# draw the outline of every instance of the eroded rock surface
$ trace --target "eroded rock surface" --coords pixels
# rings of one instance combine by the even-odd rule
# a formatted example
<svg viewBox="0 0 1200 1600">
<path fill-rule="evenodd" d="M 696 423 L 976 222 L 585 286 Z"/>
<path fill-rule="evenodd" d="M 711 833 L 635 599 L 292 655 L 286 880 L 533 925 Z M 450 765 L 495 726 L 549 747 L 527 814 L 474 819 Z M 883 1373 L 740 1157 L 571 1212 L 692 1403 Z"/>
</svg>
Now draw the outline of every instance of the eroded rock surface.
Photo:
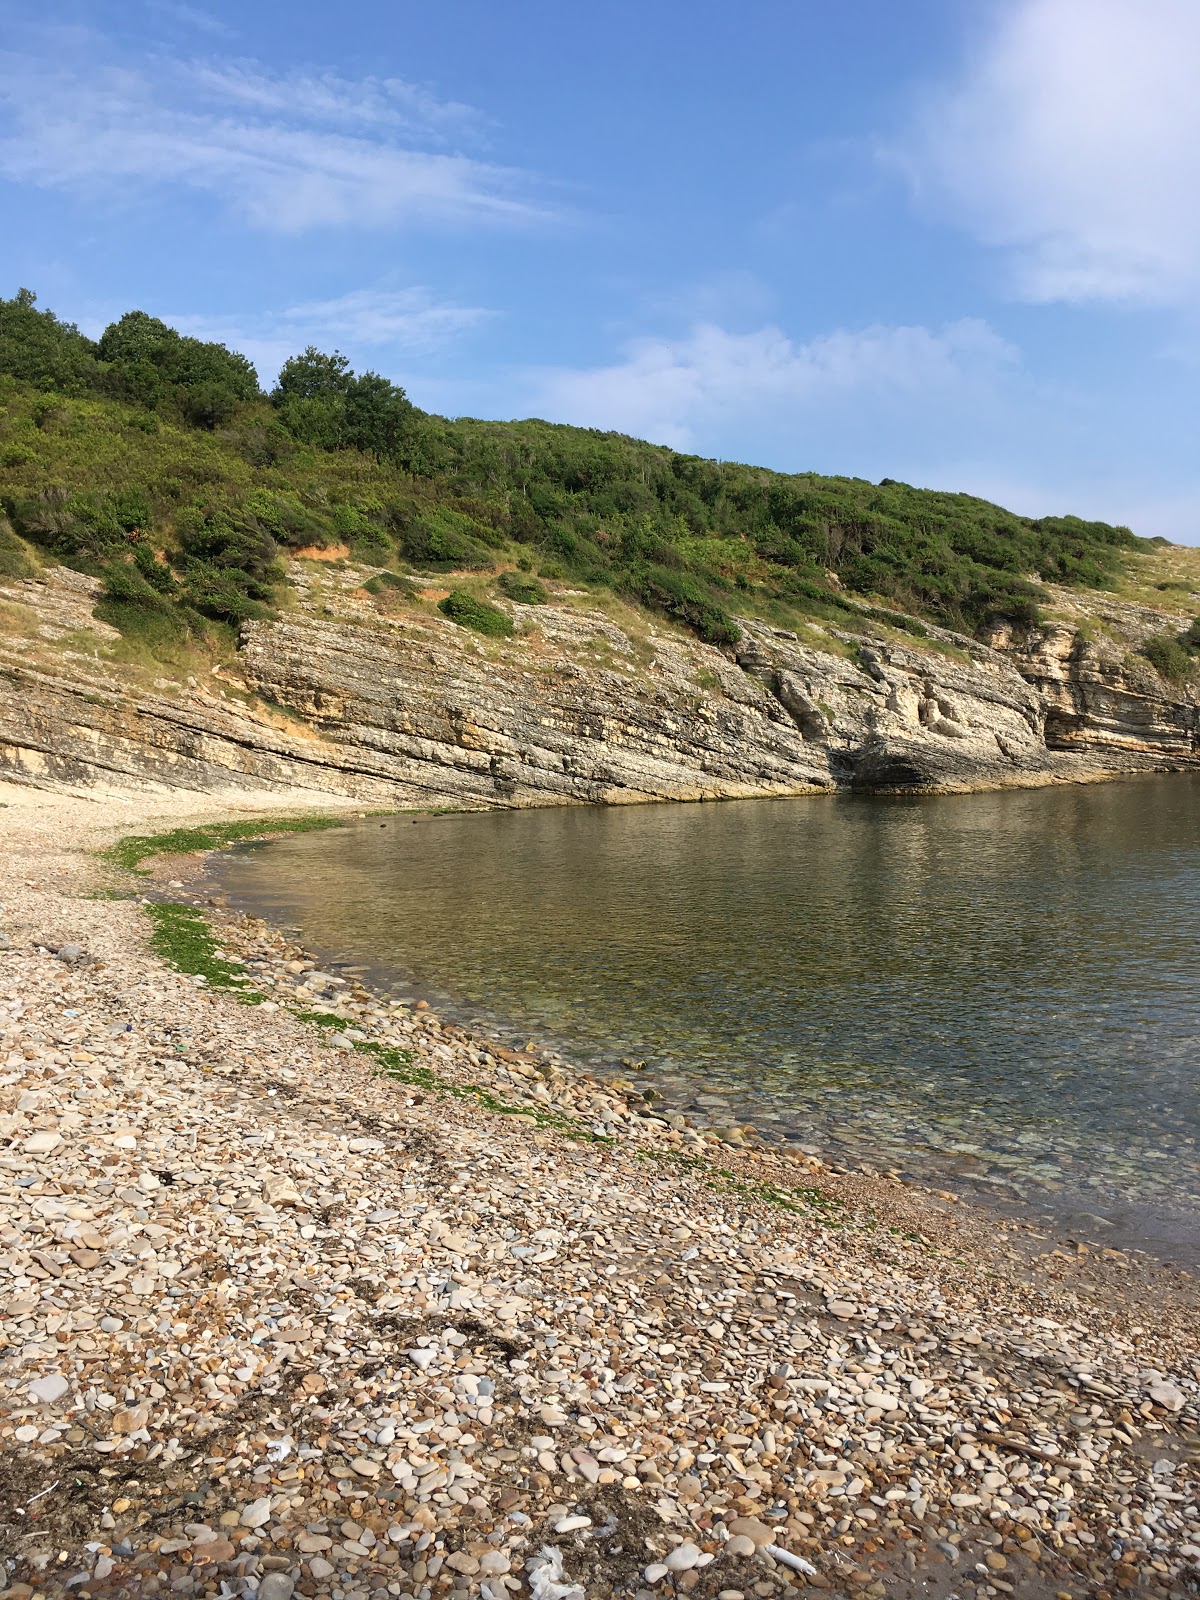
<svg viewBox="0 0 1200 1600">
<path fill-rule="evenodd" d="M 1132 647 L 1165 620 L 1151 609 L 1105 602 L 1099 634 L 1076 596 L 1055 597 L 1080 613 L 1017 643 L 1000 631 L 989 646 L 939 629 L 911 642 L 813 627 L 805 639 L 747 618 L 737 647 L 720 650 L 641 619 L 641 632 L 561 596 L 555 606 L 512 606 L 518 629 L 512 641 L 485 641 L 429 610 L 381 611 L 361 587 L 366 572 L 350 567 L 313 578 L 297 567 L 295 602 L 278 621 L 246 625 L 237 665 L 202 682 L 159 679 L 147 690 L 104 657 L 106 628 L 88 619 L 98 585 L 62 568 L 0 589 L 11 622 L 0 642 L 0 772 L 30 783 L 218 791 L 249 788 L 314 797 L 333 794 L 378 803 L 513 806 L 792 794 L 840 789 L 951 791 L 1042 783 L 1195 765 L 1200 744 L 1200 709 L 1192 690 L 1167 684 Z"/>
</svg>

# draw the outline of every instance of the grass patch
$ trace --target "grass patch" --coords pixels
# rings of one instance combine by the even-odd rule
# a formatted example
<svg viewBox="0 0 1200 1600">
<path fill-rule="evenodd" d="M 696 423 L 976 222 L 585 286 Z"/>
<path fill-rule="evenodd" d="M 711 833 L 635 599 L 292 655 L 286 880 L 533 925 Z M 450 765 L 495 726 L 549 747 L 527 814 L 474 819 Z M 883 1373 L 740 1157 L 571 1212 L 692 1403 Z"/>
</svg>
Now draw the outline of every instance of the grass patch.
<svg viewBox="0 0 1200 1600">
<path fill-rule="evenodd" d="M 154 927 L 150 941 L 152 949 L 176 970 L 186 975 L 202 977 L 209 989 L 234 991 L 243 1003 L 260 1004 L 266 997 L 247 988 L 243 964 L 219 956 L 217 943 L 203 915 L 192 906 L 168 902 L 147 904 L 146 911 Z"/>
<path fill-rule="evenodd" d="M 102 859 L 129 871 L 145 875 L 140 863 L 156 855 L 195 853 L 219 848 L 244 840 L 276 834 L 316 831 L 340 825 L 340 817 L 302 817 L 264 818 L 246 821 L 208 824 L 189 828 L 180 828 L 153 835 L 131 835 L 122 839 L 100 854 Z"/>
<path fill-rule="evenodd" d="M 537 1126 L 584 1142 L 609 1144 L 613 1142 L 608 1136 L 600 1135 L 569 1117 L 543 1108 L 519 1106 L 505 1101 L 486 1088 L 473 1084 L 458 1084 L 443 1078 L 428 1068 L 415 1065 L 411 1051 L 367 1041 L 353 1042 L 356 1050 L 373 1058 L 382 1074 L 409 1085 L 462 1100 L 472 1100 L 482 1108 L 496 1114 L 526 1118 Z"/>
<path fill-rule="evenodd" d="M 334 1013 L 322 1012 L 299 1011 L 293 1013 L 298 1020 L 319 1027 L 334 1029 L 339 1029 L 353 1025 L 348 1019 Z"/>
</svg>

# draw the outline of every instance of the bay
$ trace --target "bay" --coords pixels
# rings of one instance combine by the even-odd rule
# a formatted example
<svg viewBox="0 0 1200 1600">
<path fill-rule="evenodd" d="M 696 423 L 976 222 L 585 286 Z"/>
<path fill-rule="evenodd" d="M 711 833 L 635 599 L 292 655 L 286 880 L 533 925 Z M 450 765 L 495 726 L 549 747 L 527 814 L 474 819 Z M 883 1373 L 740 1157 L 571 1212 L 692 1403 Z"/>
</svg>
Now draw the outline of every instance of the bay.
<svg viewBox="0 0 1200 1600">
<path fill-rule="evenodd" d="M 635 1081 L 709 1126 L 755 1125 L 768 1138 L 798 1142 L 846 1164 L 905 1174 L 1074 1228 L 1083 1237 L 1194 1261 L 1200 1236 L 1200 778 L 1179 775 L 1099 785 L 952 797 L 803 799 L 380 818 L 238 848 L 218 868 L 233 899 L 292 926 L 327 959 L 367 965 L 382 980 L 506 1038 L 557 1044 L 570 1059 L 621 1072 L 621 1059 L 645 1064 Z"/>
</svg>

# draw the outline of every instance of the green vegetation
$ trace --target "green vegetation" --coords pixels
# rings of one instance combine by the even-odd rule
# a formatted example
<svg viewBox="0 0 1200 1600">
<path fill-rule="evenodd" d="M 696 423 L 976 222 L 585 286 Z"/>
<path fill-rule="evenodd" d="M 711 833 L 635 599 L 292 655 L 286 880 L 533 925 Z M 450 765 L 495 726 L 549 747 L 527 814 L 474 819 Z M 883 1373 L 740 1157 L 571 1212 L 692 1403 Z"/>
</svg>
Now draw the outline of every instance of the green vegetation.
<svg viewBox="0 0 1200 1600">
<path fill-rule="evenodd" d="M 500 593 L 536 604 L 549 581 L 614 592 L 721 644 L 736 640 L 738 611 L 786 623 L 808 614 L 854 632 L 873 620 L 922 636 L 920 615 L 970 632 L 996 619 L 1033 623 L 1046 581 L 1104 587 L 1116 581 L 1129 554 L 1150 546 L 1127 529 L 1071 517 L 1028 519 L 968 495 L 705 460 L 621 435 L 530 420 L 506 423 L 444 418 L 418 411 L 399 387 L 376 373 L 354 374 L 343 356 L 309 349 L 285 364 L 273 393 L 264 395 L 248 360 L 218 344 L 186 338 L 143 312 L 130 312 L 93 341 L 21 292 L 0 304 L 0 546 L 0 573 L 36 558 L 66 563 L 105 579 L 102 616 L 152 650 L 181 635 L 231 643 L 236 629 L 280 604 L 285 553 L 339 547 L 370 566 L 496 574 Z"/>
<path fill-rule="evenodd" d="M 409 580 L 390 571 L 385 570 L 378 573 L 368 580 L 364 587 L 374 597 L 385 600 L 391 597 L 413 598 L 416 593 L 416 586 Z"/>
<path fill-rule="evenodd" d="M 1190 671 L 1195 657 L 1200 654 L 1200 617 L 1196 617 L 1188 628 L 1175 635 L 1165 633 L 1151 636 L 1146 639 L 1142 647 L 1143 652 L 1162 677 L 1171 681 L 1181 681 Z"/>
<path fill-rule="evenodd" d="M 333 816 L 274 817 L 243 821 L 207 824 L 189 828 L 180 828 L 153 835 L 126 836 L 101 854 L 103 859 L 134 873 L 142 871 L 141 863 L 154 855 L 171 855 L 207 851 L 245 840 L 280 833 L 296 833 L 326 829 L 340 825 L 341 819 Z"/>
<path fill-rule="evenodd" d="M 501 574 L 498 580 L 498 587 L 507 597 L 519 603 L 530 605 L 542 605 L 549 601 L 549 592 L 539 580 L 521 572 L 506 572 Z"/>
<path fill-rule="evenodd" d="M 461 590 L 455 590 L 439 602 L 439 610 L 460 625 L 490 637 L 507 637 L 513 634 L 513 620 L 500 609 Z"/>
<path fill-rule="evenodd" d="M 695 1156 L 671 1149 L 652 1148 L 635 1152 L 635 1160 L 664 1164 L 695 1177 L 716 1191 L 733 1194 L 745 1202 L 767 1204 L 799 1214 L 811 1216 L 815 1210 L 827 1224 L 837 1226 L 843 1202 L 812 1186 L 782 1186 L 770 1182 L 749 1180 L 703 1156 Z"/>
<path fill-rule="evenodd" d="M 527 1118 L 539 1127 L 553 1130 L 583 1142 L 611 1144 L 611 1137 L 594 1133 L 591 1129 L 569 1117 L 542 1107 L 514 1105 L 501 1099 L 490 1090 L 476 1084 L 461 1084 L 445 1078 L 426 1067 L 414 1065 L 412 1050 L 382 1045 L 372 1041 L 351 1041 L 355 1050 L 372 1058 L 381 1074 L 406 1085 L 428 1092 L 473 1101 L 492 1113 Z M 296 1012 L 298 1019 L 327 1030 L 338 1031 L 354 1024 L 332 1013 Z"/>
<path fill-rule="evenodd" d="M 0 578 L 17 579 L 31 576 L 37 571 L 37 566 L 27 545 L 16 536 L 7 520 L 0 516 Z"/>
<path fill-rule="evenodd" d="M 240 999 L 249 1004 L 260 1004 L 265 997 L 247 988 L 242 963 L 229 961 L 217 954 L 218 947 L 203 915 L 189 904 L 167 903 L 149 903 L 145 909 L 153 925 L 150 943 L 152 949 L 180 973 L 203 978 L 209 988 L 235 991 Z"/>
</svg>

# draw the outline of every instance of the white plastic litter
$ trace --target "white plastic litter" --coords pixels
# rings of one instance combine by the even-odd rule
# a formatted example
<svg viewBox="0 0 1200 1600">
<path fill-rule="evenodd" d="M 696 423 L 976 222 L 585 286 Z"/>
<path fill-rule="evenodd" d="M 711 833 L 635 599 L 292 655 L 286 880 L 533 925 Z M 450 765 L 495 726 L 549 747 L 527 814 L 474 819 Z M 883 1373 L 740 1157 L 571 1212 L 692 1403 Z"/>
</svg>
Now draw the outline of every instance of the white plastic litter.
<svg viewBox="0 0 1200 1600">
<path fill-rule="evenodd" d="M 770 1545 L 766 1547 L 768 1553 L 776 1562 L 796 1571 L 809 1576 L 815 1575 L 817 1569 L 804 1558 L 787 1551 L 776 1545 Z"/>
<path fill-rule="evenodd" d="M 529 1586 L 532 1600 L 586 1600 L 585 1592 L 580 1586 L 566 1579 L 563 1569 L 563 1552 L 556 1547 L 546 1546 L 539 1553 L 530 1569 Z"/>
</svg>

